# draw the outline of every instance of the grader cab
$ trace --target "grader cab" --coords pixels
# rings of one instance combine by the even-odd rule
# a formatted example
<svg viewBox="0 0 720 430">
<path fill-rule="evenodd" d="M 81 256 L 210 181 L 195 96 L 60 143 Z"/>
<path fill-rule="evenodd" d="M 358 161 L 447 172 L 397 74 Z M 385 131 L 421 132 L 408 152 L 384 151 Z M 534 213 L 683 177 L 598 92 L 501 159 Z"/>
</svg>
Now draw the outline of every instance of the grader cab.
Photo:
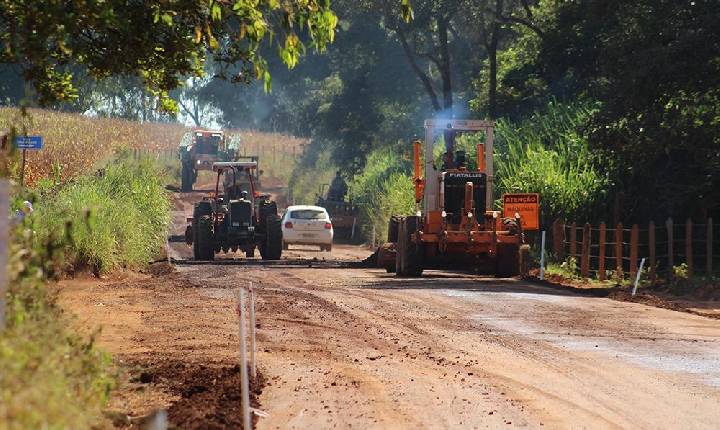
<svg viewBox="0 0 720 430">
<path fill-rule="evenodd" d="M 517 213 L 506 216 L 493 208 L 493 137 L 494 123 L 490 121 L 468 120 L 425 120 L 424 162 L 422 158 L 423 142 L 413 141 L 415 198 L 417 211 L 414 216 L 395 216 L 390 220 L 388 239 L 389 245 L 380 251 L 378 263 L 389 271 L 395 271 L 398 276 L 420 276 L 424 269 L 441 268 L 452 268 L 484 270 L 501 277 L 514 276 L 520 273 L 528 257 L 529 247 L 525 242 L 523 227 L 525 223 Z M 477 145 L 476 167 L 471 169 L 465 152 L 456 149 L 456 139 L 463 133 L 482 133 L 485 141 Z M 444 137 L 445 150 L 441 161 L 434 160 L 433 153 L 436 137 Z"/>
</svg>

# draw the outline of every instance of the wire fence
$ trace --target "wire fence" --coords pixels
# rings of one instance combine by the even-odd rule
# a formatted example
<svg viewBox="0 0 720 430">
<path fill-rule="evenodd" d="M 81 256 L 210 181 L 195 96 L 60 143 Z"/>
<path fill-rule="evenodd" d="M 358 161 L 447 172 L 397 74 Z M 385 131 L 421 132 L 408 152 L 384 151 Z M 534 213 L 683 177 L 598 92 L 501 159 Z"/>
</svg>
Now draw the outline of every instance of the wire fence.
<svg viewBox="0 0 720 430">
<path fill-rule="evenodd" d="M 659 276 L 672 277 L 674 267 L 681 264 L 687 264 L 688 275 L 699 274 L 712 275 L 714 270 L 720 266 L 717 260 L 720 256 L 714 253 L 714 249 L 718 249 L 718 226 L 714 226 L 712 218 L 708 218 L 702 223 L 694 223 L 690 218 L 683 223 L 677 223 L 671 217 L 662 224 L 657 225 L 652 221 L 642 226 L 635 223 L 628 228 L 621 223 L 611 227 L 604 223 L 594 226 L 588 223 L 580 225 L 574 222 L 569 224 L 562 220 L 555 220 L 552 229 L 552 243 L 554 255 L 561 261 L 573 258 L 576 263 L 576 269 L 582 277 L 594 276 L 600 280 L 634 278 L 637 274 L 639 262 L 642 258 L 646 258 L 649 277 L 653 281 Z"/>
</svg>

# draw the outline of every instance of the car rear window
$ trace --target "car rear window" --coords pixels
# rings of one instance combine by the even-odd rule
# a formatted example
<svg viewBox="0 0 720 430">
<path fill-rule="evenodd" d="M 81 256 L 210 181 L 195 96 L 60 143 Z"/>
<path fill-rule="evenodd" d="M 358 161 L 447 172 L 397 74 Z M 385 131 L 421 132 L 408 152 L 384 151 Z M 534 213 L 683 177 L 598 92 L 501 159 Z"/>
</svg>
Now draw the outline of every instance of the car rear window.
<svg viewBox="0 0 720 430">
<path fill-rule="evenodd" d="M 295 210 L 290 212 L 290 218 L 294 219 L 311 220 L 321 220 L 326 219 L 326 215 L 324 211 L 315 210 L 309 209 L 302 210 Z"/>
</svg>

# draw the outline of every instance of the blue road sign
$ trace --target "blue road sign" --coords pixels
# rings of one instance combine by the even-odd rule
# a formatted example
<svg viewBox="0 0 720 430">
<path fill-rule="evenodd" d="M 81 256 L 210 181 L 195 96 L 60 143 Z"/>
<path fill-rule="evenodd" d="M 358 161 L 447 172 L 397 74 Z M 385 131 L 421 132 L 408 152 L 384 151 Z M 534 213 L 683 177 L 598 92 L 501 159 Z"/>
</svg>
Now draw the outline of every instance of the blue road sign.
<svg viewBox="0 0 720 430">
<path fill-rule="evenodd" d="M 37 150 L 41 150 L 43 146 L 43 140 L 42 136 L 15 136 L 15 145 L 18 149 Z"/>
</svg>

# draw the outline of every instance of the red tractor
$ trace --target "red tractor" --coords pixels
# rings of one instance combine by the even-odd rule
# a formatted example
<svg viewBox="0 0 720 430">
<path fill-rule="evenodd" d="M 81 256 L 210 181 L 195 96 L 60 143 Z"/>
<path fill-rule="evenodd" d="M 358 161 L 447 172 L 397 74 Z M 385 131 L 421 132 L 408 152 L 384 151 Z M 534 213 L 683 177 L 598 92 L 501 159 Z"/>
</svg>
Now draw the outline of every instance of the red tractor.
<svg viewBox="0 0 720 430">
<path fill-rule="evenodd" d="M 182 171 L 181 174 L 181 192 L 191 192 L 193 185 L 197 179 L 198 171 L 205 170 L 212 170 L 213 162 L 222 162 L 235 161 L 237 157 L 237 150 L 230 147 L 223 131 L 215 130 L 204 130 L 199 129 L 192 131 L 190 144 L 180 147 L 180 155 Z"/>
</svg>

